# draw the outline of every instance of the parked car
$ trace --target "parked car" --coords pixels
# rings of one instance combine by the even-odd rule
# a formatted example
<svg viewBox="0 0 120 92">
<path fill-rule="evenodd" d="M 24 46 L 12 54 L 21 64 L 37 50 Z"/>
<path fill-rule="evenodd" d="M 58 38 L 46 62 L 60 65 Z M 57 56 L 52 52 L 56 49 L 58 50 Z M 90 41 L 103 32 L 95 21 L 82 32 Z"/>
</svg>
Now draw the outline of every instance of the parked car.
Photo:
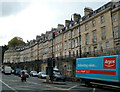
<svg viewBox="0 0 120 92">
<path fill-rule="evenodd" d="M 20 68 L 16 68 L 14 71 L 15 76 L 16 75 L 19 75 L 21 71 L 21 69 Z"/>
<path fill-rule="evenodd" d="M 46 76 L 46 72 L 39 72 L 38 74 L 38 78 L 40 78 L 45 79 L 47 75 Z"/>
<path fill-rule="evenodd" d="M 13 69 L 9 66 L 4 66 L 3 70 L 4 74 L 11 74 L 12 70 Z"/>
<path fill-rule="evenodd" d="M 19 78 L 23 71 L 25 74 L 26 78 L 29 78 L 30 76 L 27 71 L 28 70 L 21 70 L 19 76 Z"/>
<path fill-rule="evenodd" d="M 30 76 L 34 77 L 38 77 L 38 75 L 37 71 L 31 71 L 30 74 Z"/>
<path fill-rule="evenodd" d="M 65 76 L 60 73 L 62 72 L 57 71 L 53 71 L 53 80 L 56 81 L 60 80 L 65 81 Z"/>
</svg>

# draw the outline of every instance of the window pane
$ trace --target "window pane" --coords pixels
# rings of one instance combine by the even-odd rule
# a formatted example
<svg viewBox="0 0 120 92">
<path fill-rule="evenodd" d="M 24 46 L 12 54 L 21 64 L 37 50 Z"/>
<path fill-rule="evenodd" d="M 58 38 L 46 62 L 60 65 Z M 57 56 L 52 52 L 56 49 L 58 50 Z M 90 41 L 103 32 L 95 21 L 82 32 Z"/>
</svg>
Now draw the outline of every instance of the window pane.
<svg viewBox="0 0 120 92">
<path fill-rule="evenodd" d="M 96 31 L 93 31 L 93 43 L 97 42 L 97 38 Z"/>
<path fill-rule="evenodd" d="M 114 36 L 114 38 L 119 38 L 119 33 L 118 26 L 117 26 L 113 28 Z"/>
<path fill-rule="evenodd" d="M 87 32 L 88 28 L 88 24 L 85 24 L 85 29 Z"/>
<path fill-rule="evenodd" d="M 103 44 L 101 43 L 100 42 L 99 47 L 100 51 L 103 51 Z"/>
<path fill-rule="evenodd" d="M 89 44 L 89 36 L 90 35 L 86 34 L 86 45 Z"/>
<path fill-rule="evenodd" d="M 102 27 L 101 30 L 101 39 L 104 40 L 106 39 L 106 32 L 105 27 Z"/>
<path fill-rule="evenodd" d="M 96 21 L 94 19 L 92 22 L 92 26 L 95 27 L 96 25 Z"/>
<path fill-rule="evenodd" d="M 113 14 L 112 17 L 112 21 L 115 21 L 113 22 L 117 21 L 117 14 Z"/>
<path fill-rule="evenodd" d="M 109 49 L 110 47 L 110 46 L 109 42 L 106 42 L 106 49 Z"/>
<path fill-rule="evenodd" d="M 101 16 L 100 19 L 101 23 L 104 23 L 105 21 L 104 16 Z"/>
</svg>

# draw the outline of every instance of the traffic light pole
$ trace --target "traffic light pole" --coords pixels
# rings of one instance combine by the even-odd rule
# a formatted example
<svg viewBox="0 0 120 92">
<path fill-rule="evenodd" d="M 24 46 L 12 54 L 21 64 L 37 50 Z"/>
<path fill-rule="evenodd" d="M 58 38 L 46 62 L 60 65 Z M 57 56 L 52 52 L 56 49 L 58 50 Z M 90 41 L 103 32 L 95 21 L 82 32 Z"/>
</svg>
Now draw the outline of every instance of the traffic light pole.
<svg viewBox="0 0 120 92">
<path fill-rule="evenodd" d="M 53 32 L 52 35 L 52 67 L 55 67 L 54 56 L 54 48 L 53 50 L 54 44 L 55 34 L 57 33 Z"/>
<path fill-rule="evenodd" d="M 54 45 L 55 33 L 54 31 L 52 34 L 52 40 L 51 38 L 52 42 L 52 58 L 48 58 L 47 62 L 48 64 L 47 68 L 46 66 L 46 70 L 47 76 L 48 74 L 52 83 L 53 81 L 53 69 L 55 66 L 54 53 L 54 48 L 53 50 Z"/>
<path fill-rule="evenodd" d="M 53 48 L 54 46 L 54 39 L 55 37 L 54 36 L 56 35 L 52 34 L 53 35 L 54 35 L 52 38 L 52 66 L 51 67 L 53 68 L 54 67 L 53 64 L 54 52 Z M 51 73 L 52 71 L 50 78 L 51 82 L 53 82 L 53 69 L 52 69 Z"/>
<path fill-rule="evenodd" d="M 53 38 L 52 41 L 52 60 L 54 58 L 53 47 L 54 43 L 53 42 Z M 53 67 L 53 63 L 52 61 L 52 65 Z"/>
</svg>

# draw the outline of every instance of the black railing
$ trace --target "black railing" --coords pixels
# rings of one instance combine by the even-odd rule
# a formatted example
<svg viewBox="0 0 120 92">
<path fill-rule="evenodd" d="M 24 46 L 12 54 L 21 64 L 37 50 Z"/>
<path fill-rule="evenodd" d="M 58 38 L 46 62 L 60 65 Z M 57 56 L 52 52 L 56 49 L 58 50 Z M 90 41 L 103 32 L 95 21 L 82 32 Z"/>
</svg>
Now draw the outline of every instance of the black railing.
<svg viewBox="0 0 120 92">
<path fill-rule="evenodd" d="M 119 55 L 120 53 L 120 47 L 118 48 L 112 48 L 99 50 L 94 51 L 86 52 L 81 53 L 81 58 L 88 57 L 94 57 L 101 56 L 114 55 Z M 67 60 L 71 58 L 80 58 L 80 53 L 78 54 L 65 55 L 60 57 L 55 57 L 58 58 L 60 60 Z"/>
</svg>

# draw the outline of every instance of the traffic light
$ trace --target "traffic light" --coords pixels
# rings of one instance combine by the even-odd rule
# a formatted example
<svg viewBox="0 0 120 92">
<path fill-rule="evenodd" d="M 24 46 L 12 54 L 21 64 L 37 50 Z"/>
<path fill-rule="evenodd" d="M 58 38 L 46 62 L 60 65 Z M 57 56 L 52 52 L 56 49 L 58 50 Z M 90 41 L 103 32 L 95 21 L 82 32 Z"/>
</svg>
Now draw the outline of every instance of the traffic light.
<svg viewBox="0 0 120 92">
<path fill-rule="evenodd" d="M 47 61 L 47 66 L 50 67 L 55 67 L 55 63 L 56 59 L 52 58 L 54 59 L 50 58 L 48 58 Z"/>
<path fill-rule="evenodd" d="M 53 39 L 55 39 L 55 36 L 56 32 L 54 32 L 52 33 Z"/>
<path fill-rule="evenodd" d="M 46 74 L 50 76 L 53 76 L 53 67 L 46 67 Z"/>
<path fill-rule="evenodd" d="M 47 66 L 52 67 L 52 58 L 48 58 L 47 61 Z"/>
</svg>

